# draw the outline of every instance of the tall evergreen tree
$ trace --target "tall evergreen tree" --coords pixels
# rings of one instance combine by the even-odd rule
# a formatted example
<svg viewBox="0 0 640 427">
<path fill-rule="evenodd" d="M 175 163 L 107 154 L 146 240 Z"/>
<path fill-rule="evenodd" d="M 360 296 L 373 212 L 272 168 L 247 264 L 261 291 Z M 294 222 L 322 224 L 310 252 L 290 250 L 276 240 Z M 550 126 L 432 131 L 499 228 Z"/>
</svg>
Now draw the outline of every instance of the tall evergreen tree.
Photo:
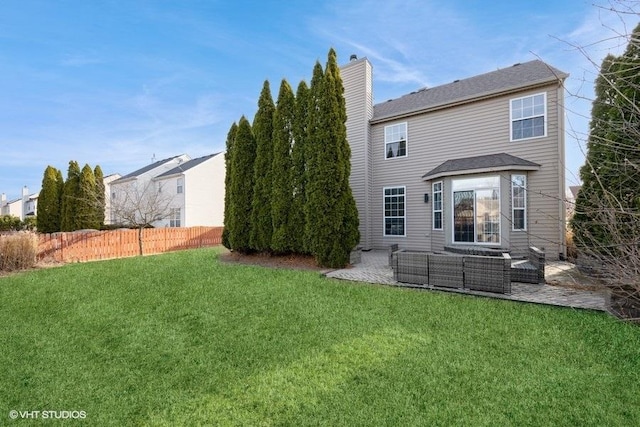
<svg viewBox="0 0 640 427">
<path fill-rule="evenodd" d="M 57 179 L 59 171 L 55 168 L 48 165 L 44 172 L 41 191 L 39 195 L 38 202 L 37 228 L 39 232 L 46 233 L 52 233 L 60 231 L 60 200 L 59 187 Z"/>
<path fill-rule="evenodd" d="M 271 213 L 272 168 L 273 152 L 273 118 L 275 107 L 271 94 L 269 82 L 265 80 L 258 103 L 258 109 L 255 116 L 252 129 L 256 144 L 256 155 L 254 169 L 254 188 L 252 206 L 250 244 L 253 249 L 261 252 L 270 250 L 270 243 L 273 232 Z"/>
<path fill-rule="evenodd" d="M 73 231 L 78 229 L 77 216 L 77 202 L 79 192 L 80 176 L 80 169 L 78 163 L 73 160 L 69 162 L 67 177 L 64 186 L 62 200 L 61 231 Z"/>
<path fill-rule="evenodd" d="M 348 263 L 350 252 L 356 245 L 359 239 L 357 211 L 349 183 L 350 167 L 350 149 L 346 137 L 346 108 L 343 93 L 344 91 L 335 52 L 332 48 L 329 53 L 321 85 L 317 93 L 312 85 L 312 109 L 316 101 L 316 111 L 311 112 L 315 117 L 309 138 L 314 151 L 310 158 L 308 179 L 309 197 L 307 201 L 309 215 L 308 218 L 312 232 L 311 239 L 312 253 L 320 265 L 331 267 L 342 267 Z"/>
<path fill-rule="evenodd" d="M 230 220 L 231 205 L 233 201 L 231 197 L 231 179 L 233 175 L 232 164 L 233 143 L 237 130 L 238 125 L 234 122 L 228 132 L 226 141 L 225 162 L 225 187 L 224 210 L 224 227 L 222 237 L 222 243 L 226 248 L 231 249 L 231 244 L 229 240 L 229 229 L 228 225 Z"/>
<path fill-rule="evenodd" d="M 58 225 L 59 225 L 58 231 L 62 231 L 62 218 L 64 213 L 63 210 L 64 186 L 65 182 L 63 177 L 62 170 L 56 169 L 57 192 L 59 199 L 58 198 L 59 214 L 59 221 Z"/>
<path fill-rule="evenodd" d="M 271 250 L 278 253 L 286 253 L 292 250 L 292 238 L 296 231 L 290 229 L 289 213 L 291 213 L 293 197 L 292 166 L 292 157 L 293 133 L 295 110 L 295 98 L 292 90 L 287 81 L 283 79 L 280 87 L 277 104 L 275 111 L 273 125 L 273 151 L 272 174 L 271 213 L 273 228 L 273 233 L 271 241 Z"/>
<path fill-rule="evenodd" d="M 101 167 L 97 164 L 93 171 L 95 180 L 96 201 L 95 212 L 95 223 L 98 229 L 104 227 L 105 220 L 106 196 L 105 192 L 104 177 Z"/>
<path fill-rule="evenodd" d="M 230 214 L 227 226 L 229 230 L 229 241 L 233 250 L 243 253 L 251 252 L 252 248 L 250 244 L 251 217 L 254 183 L 254 167 L 256 156 L 256 143 L 248 120 L 243 115 L 239 122 L 233 143 L 231 167 L 232 173 L 230 185 L 232 202 L 230 208 Z"/>
<path fill-rule="evenodd" d="M 321 218 L 325 211 L 326 200 L 324 200 L 322 187 L 323 173 L 319 163 L 320 152 L 329 147 L 323 147 L 323 133 L 320 101 L 322 97 L 322 90 L 324 74 L 321 64 L 316 60 L 309 89 L 307 93 L 306 118 L 306 135 L 304 141 L 304 152 L 305 170 L 304 181 L 305 199 L 304 208 L 305 218 L 304 243 L 306 251 L 315 255 L 321 243 L 321 233 L 319 229 L 322 225 Z"/>
<path fill-rule="evenodd" d="M 293 128 L 293 136 L 294 140 L 291 154 L 292 160 L 292 170 L 291 174 L 292 192 L 292 199 L 291 208 L 289 214 L 289 229 L 295 231 L 291 236 L 291 250 L 297 253 L 307 253 L 305 242 L 305 214 L 306 192 L 305 188 L 306 176 L 305 142 L 307 138 L 307 125 L 308 107 L 309 103 L 308 96 L 309 88 L 305 82 L 301 81 L 298 86 L 295 101 L 295 108 Z"/>
<path fill-rule="evenodd" d="M 571 223 L 577 245 L 615 257 L 615 247 L 625 243 L 621 240 L 637 237 L 638 212 L 640 212 L 640 110 L 638 102 L 640 96 L 640 24 L 633 32 L 629 45 L 621 57 L 607 56 L 603 62 L 595 87 L 596 97 L 593 104 L 589 138 L 587 145 L 586 164 L 579 170 L 583 184 L 576 201 L 576 210 Z"/>
<path fill-rule="evenodd" d="M 85 164 L 81 171 L 76 201 L 76 206 L 75 217 L 76 215 L 75 229 L 95 229 L 100 226 L 96 223 L 96 186 L 95 177 L 93 171 L 89 165 Z"/>
</svg>

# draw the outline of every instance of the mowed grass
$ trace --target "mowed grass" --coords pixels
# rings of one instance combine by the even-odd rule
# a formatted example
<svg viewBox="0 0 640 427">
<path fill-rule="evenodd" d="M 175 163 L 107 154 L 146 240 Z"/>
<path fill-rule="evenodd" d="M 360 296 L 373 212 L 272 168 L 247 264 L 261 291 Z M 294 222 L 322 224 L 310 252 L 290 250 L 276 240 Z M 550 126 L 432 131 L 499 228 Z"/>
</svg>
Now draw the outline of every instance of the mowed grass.
<svg viewBox="0 0 640 427">
<path fill-rule="evenodd" d="M 0 424 L 28 425 L 28 420 L 9 420 L 9 410 L 86 410 L 86 425 L 493 425 L 640 425 L 640 329 L 600 313 L 363 284 L 326 279 L 315 273 L 219 263 L 216 250 L 204 249 L 155 256 L 72 265 L 0 278 Z"/>
</svg>

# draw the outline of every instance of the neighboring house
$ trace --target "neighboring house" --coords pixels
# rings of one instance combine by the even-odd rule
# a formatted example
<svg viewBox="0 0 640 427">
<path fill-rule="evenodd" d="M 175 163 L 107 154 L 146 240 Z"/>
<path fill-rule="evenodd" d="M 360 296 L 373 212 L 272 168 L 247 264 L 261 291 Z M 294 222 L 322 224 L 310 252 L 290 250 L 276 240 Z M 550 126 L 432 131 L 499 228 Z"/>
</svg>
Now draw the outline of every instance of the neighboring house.
<svg viewBox="0 0 640 427">
<path fill-rule="evenodd" d="M 105 192 L 105 224 L 112 224 L 111 201 L 111 193 L 110 184 L 114 181 L 121 178 L 121 175 L 117 173 L 111 174 L 104 177 L 103 180 Z"/>
<path fill-rule="evenodd" d="M 385 248 L 396 242 L 402 248 L 432 251 L 442 251 L 445 246 L 474 245 L 508 249 L 515 256 L 524 255 L 529 245 L 544 249 L 548 259 L 557 259 L 565 253 L 564 93 L 563 82 L 568 75 L 540 61 L 532 61 L 432 88 L 425 88 L 393 100 L 373 105 L 372 68 L 369 60 L 353 58 L 341 69 L 347 110 L 347 134 L 352 154 L 351 185 L 360 216 L 361 245 L 364 249 Z"/>
<path fill-rule="evenodd" d="M 157 161 L 137 170 L 112 181 L 109 184 L 109 189 L 110 207 L 109 212 L 111 224 L 117 224 L 123 221 L 115 211 L 114 213 L 114 206 L 125 206 L 124 198 L 136 193 L 135 197 L 149 196 L 153 192 L 157 191 L 153 178 L 191 159 L 187 154 L 180 155 Z"/>
<path fill-rule="evenodd" d="M 37 215 L 37 204 L 39 193 L 29 194 L 29 190 L 27 186 L 24 186 L 21 191 L 21 197 L 8 201 L 6 199 L 6 195 L 3 193 L 0 197 L 0 215 L 11 215 L 17 217 L 21 220 L 23 220 L 27 217 Z"/>
<path fill-rule="evenodd" d="M 152 226 L 161 227 L 223 226 L 225 169 L 224 156 L 222 152 L 194 159 L 185 154 L 158 161 L 138 170 L 114 180 L 109 183 L 110 215 L 110 222 L 115 225 L 121 221 L 113 207 L 122 205 L 122 199 L 131 187 L 144 188 L 146 192 L 153 192 L 163 205 L 169 206 L 164 213 L 168 214 L 153 222 Z"/>
<path fill-rule="evenodd" d="M 225 168 L 224 156 L 221 152 L 187 161 L 166 172 L 153 178 L 162 190 L 175 193 L 175 197 L 170 217 L 162 221 L 160 226 L 182 227 L 201 226 L 223 226 L 224 220 Z"/>
<path fill-rule="evenodd" d="M 566 193 L 566 200 L 567 222 L 572 218 L 575 211 L 575 205 L 581 185 L 574 186 L 568 186 Z"/>
</svg>

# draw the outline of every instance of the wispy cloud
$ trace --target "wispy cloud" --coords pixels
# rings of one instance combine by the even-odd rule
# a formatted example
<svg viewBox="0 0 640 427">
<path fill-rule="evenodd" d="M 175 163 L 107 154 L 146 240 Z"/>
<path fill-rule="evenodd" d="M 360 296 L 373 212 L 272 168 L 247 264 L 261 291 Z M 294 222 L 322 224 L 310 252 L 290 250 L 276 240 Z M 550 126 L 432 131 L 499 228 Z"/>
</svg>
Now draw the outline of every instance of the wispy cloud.
<svg viewBox="0 0 640 427">
<path fill-rule="evenodd" d="M 64 55 L 60 61 L 60 65 L 67 67 L 80 67 L 89 65 L 104 64 L 106 60 L 94 52 L 76 52 L 74 53 L 68 53 Z"/>
</svg>

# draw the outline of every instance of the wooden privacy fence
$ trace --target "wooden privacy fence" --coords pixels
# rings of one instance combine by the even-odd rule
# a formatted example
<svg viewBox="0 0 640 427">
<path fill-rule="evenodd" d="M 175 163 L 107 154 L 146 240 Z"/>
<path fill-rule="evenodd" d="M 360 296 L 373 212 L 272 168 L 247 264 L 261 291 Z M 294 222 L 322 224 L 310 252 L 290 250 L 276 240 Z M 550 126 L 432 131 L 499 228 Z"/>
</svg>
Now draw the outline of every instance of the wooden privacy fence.
<svg viewBox="0 0 640 427">
<path fill-rule="evenodd" d="M 120 229 L 105 231 L 83 231 L 43 234 L 39 234 L 38 253 L 38 260 L 46 260 L 60 262 L 78 262 L 135 256 L 139 254 L 138 229 Z M 220 245 L 223 227 L 189 227 L 187 228 L 152 228 L 142 230 L 143 254 L 145 255 L 161 253 L 169 251 Z"/>
</svg>

